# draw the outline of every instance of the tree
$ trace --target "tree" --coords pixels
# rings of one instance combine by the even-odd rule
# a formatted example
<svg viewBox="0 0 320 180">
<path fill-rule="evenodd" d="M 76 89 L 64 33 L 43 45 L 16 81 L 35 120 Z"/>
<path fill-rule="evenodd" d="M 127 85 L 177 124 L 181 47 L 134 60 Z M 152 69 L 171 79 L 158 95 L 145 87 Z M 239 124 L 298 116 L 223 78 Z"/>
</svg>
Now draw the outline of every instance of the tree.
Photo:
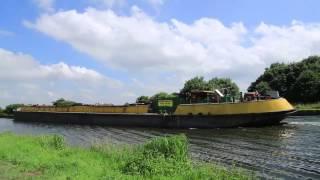
<svg viewBox="0 0 320 180">
<path fill-rule="evenodd" d="M 57 100 L 53 102 L 52 102 L 54 106 L 61 107 L 67 107 L 72 106 L 81 105 L 83 104 L 72 101 L 66 100 L 62 98 L 61 98 Z"/>
<path fill-rule="evenodd" d="M 320 101 L 320 84 L 319 80 L 320 74 L 320 56 L 311 56 L 301 61 L 296 63 L 285 64 L 283 63 L 277 63 L 271 64 L 269 68 L 266 68 L 264 73 L 258 77 L 256 81 L 252 82 L 250 86 L 248 87 L 248 91 L 252 91 L 261 89 L 268 88 L 279 91 L 279 94 L 287 99 L 292 102 L 300 102 L 305 103 L 312 102 L 316 102 Z"/>
<path fill-rule="evenodd" d="M 190 92 L 193 90 L 211 90 L 220 89 L 228 91 L 228 93 L 234 96 L 238 94 L 239 94 L 239 88 L 236 83 L 235 83 L 229 78 L 216 78 L 218 77 L 213 78 L 208 81 L 206 81 L 205 82 L 204 77 L 199 77 L 197 76 L 185 82 L 183 89 L 180 92 L 180 93 L 185 94 L 186 92 Z"/>
<path fill-rule="evenodd" d="M 192 90 L 210 90 L 210 89 L 207 82 L 203 79 L 205 78 L 201 76 L 197 76 L 191 79 L 186 81 L 183 88 L 180 92 L 183 93 L 190 92 Z"/>
<path fill-rule="evenodd" d="M 149 103 L 150 102 L 150 98 L 147 96 L 141 96 L 136 99 L 136 103 Z"/>
<path fill-rule="evenodd" d="M 177 96 L 173 94 L 169 94 L 165 92 L 160 92 L 156 94 L 151 97 L 150 100 L 165 99 L 171 99 L 176 97 Z"/>
<path fill-rule="evenodd" d="M 266 95 L 266 92 L 270 90 L 271 90 L 271 89 L 268 83 L 264 81 L 259 82 L 255 87 L 255 90 L 259 92 L 260 94 L 265 95 Z"/>
<path fill-rule="evenodd" d="M 13 114 L 13 112 L 17 110 L 19 108 L 24 106 L 24 104 L 9 104 L 11 105 L 7 105 L 4 111 L 5 113 L 9 114 Z"/>
<path fill-rule="evenodd" d="M 307 71 L 304 71 L 300 74 L 292 88 L 292 92 L 296 92 L 290 97 L 296 102 L 311 102 L 315 100 L 313 99 L 318 99 L 319 101 L 319 95 L 318 97 L 320 85 L 320 80 L 319 76 L 310 70 L 305 70 Z"/>
<path fill-rule="evenodd" d="M 211 90 L 217 89 L 226 90 L 227 92 L 227 94 L 232 94 L 230 95 L 235 96 L 239 94 L 239 88 L 236 83 L 232 82 L 233 81 L 229 78 L 219 78 L 215 77 L 208 81 L 208 86 L 210 89 Z"/>
</svg>

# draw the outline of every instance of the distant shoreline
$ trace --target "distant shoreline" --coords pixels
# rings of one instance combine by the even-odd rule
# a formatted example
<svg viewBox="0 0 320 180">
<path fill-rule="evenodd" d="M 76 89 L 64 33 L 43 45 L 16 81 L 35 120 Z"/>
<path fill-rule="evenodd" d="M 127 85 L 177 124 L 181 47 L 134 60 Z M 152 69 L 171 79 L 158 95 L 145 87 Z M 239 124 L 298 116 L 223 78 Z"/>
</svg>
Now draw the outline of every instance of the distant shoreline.
<svg viewBox="0 0 320 180">
<path fill-rule="evenodd" d="M 320 115 L 320 109 L 301 109 L 303 110 L 298 110 L 295 112 L 290 115 L 292 116 L 307 116 L 316 115 Z"/>
<path fill-rule="evenodd" d="M 4 114 L 0 114 L 0 118 L 14 118 L 14 115 Z"/>
<path fill-rule="evenodd" d="M 314 103 L 300 104 L 296 104 L 294 105 L 296 110 L 297 110 L 296 112 L 291 115 L 298 116 L 305 116 L 316 115 L 320 115 L 320 103 L 318 102 L 319 103 Z"/>
</svg>

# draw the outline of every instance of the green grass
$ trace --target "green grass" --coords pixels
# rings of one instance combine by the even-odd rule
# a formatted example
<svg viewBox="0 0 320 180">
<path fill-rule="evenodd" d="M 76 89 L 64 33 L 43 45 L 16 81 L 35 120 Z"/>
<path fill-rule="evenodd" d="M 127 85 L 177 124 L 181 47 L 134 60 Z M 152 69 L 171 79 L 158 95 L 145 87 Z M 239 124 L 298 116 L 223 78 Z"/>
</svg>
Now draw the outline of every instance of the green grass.
<svg viewBox="0 0 320 180">
<path fill-rule="evenodd" d="M 28 136 L 17 135 L 10 133 L 0 133 L 0 179 L 232 179 L 236 180 L 245 179 L 254 179 L 254 175 L 238 168 L 228 168 L 206 163 L 191 161 L 188 154 L 188 145 L 187 138 L 183 135 L 155 138 L 144 144 L 133 146 L 102 144 L 89 148 L 71 147 L 66 145 L 63 138 L 57 135 L 49 136 Z"/>
<path fill-rule="evenodd" d="M 6 116 L 9 115 L 3 112 L 0 112 L 0 116 Z"/>
<path fill-rule="evenodd" d="M 304 104 L 296 104 L 295 107 L 297 110 L 320 110 L 320 102 L 316 103 L 312 103 Z"/>
</svg>

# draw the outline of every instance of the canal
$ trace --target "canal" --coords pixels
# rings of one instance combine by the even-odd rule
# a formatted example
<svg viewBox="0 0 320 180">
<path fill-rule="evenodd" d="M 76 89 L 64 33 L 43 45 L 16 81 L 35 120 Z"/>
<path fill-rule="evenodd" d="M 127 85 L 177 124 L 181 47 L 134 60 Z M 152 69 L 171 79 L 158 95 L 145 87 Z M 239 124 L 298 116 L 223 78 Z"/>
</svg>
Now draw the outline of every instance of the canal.
<svg viewBox="0 0 320 180">
<path fill-rule="evenodd" d="M 193 158 L 216 163 L 228 166 L 236 165 L 256 172 L 259 176 L 267 179 L 272 178 L 295 179 L 320 179 L 320 116 L 295 116 L 286 118 L 283 125 L 258 128 L 213 129 L 184 129 L 180 130 L 166 129 L 125 128 L 104 127 L 96 126 L 61 125 L 38 123 L 28 123 L 16 122 L 10 119 L 0 118 L 0 132 L 10 131 L 20 134 L 59 134 L 64 136 L 69 144 L 77 146 L 89 146 L 95 143 L 118 143 L 135 144 L 142 143 L 153 137 L 162 135 L 182 133 L 186 134 L 190 142 L 190 151 Z"/>
</svg>

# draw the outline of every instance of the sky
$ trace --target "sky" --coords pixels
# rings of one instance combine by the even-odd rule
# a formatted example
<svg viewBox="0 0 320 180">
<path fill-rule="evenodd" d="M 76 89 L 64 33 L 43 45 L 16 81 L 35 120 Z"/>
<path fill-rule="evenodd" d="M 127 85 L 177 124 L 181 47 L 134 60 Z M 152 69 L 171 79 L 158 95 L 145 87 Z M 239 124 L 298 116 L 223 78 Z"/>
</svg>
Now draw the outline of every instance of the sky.
<svg viewBox="0 0 320 180">
<path fill-rule="evenodd" d="M 215 77 L 230 78 L 236 82 L 243 92 L 271 63 L 280 62 L 289 63 L 299 61 L 311 55 L 320 55 L 320 14 L 317 8 L 320 4 L 318 0 L 200 0 L 196 1 L 178 0 L 18 0 L 2 0 L 0 8 L 0 107 L 13 103 L 38 104 L 49 104 L 60 97 L 84 103 L 106 103 L 121 104 L 135 101 L 136 97 L 143 95 L 151 96 L 160 91 L 177 92 L 182 88 L 185 81 L 195 76 L 203 76 L 207 79 Z"/>
</svg>

